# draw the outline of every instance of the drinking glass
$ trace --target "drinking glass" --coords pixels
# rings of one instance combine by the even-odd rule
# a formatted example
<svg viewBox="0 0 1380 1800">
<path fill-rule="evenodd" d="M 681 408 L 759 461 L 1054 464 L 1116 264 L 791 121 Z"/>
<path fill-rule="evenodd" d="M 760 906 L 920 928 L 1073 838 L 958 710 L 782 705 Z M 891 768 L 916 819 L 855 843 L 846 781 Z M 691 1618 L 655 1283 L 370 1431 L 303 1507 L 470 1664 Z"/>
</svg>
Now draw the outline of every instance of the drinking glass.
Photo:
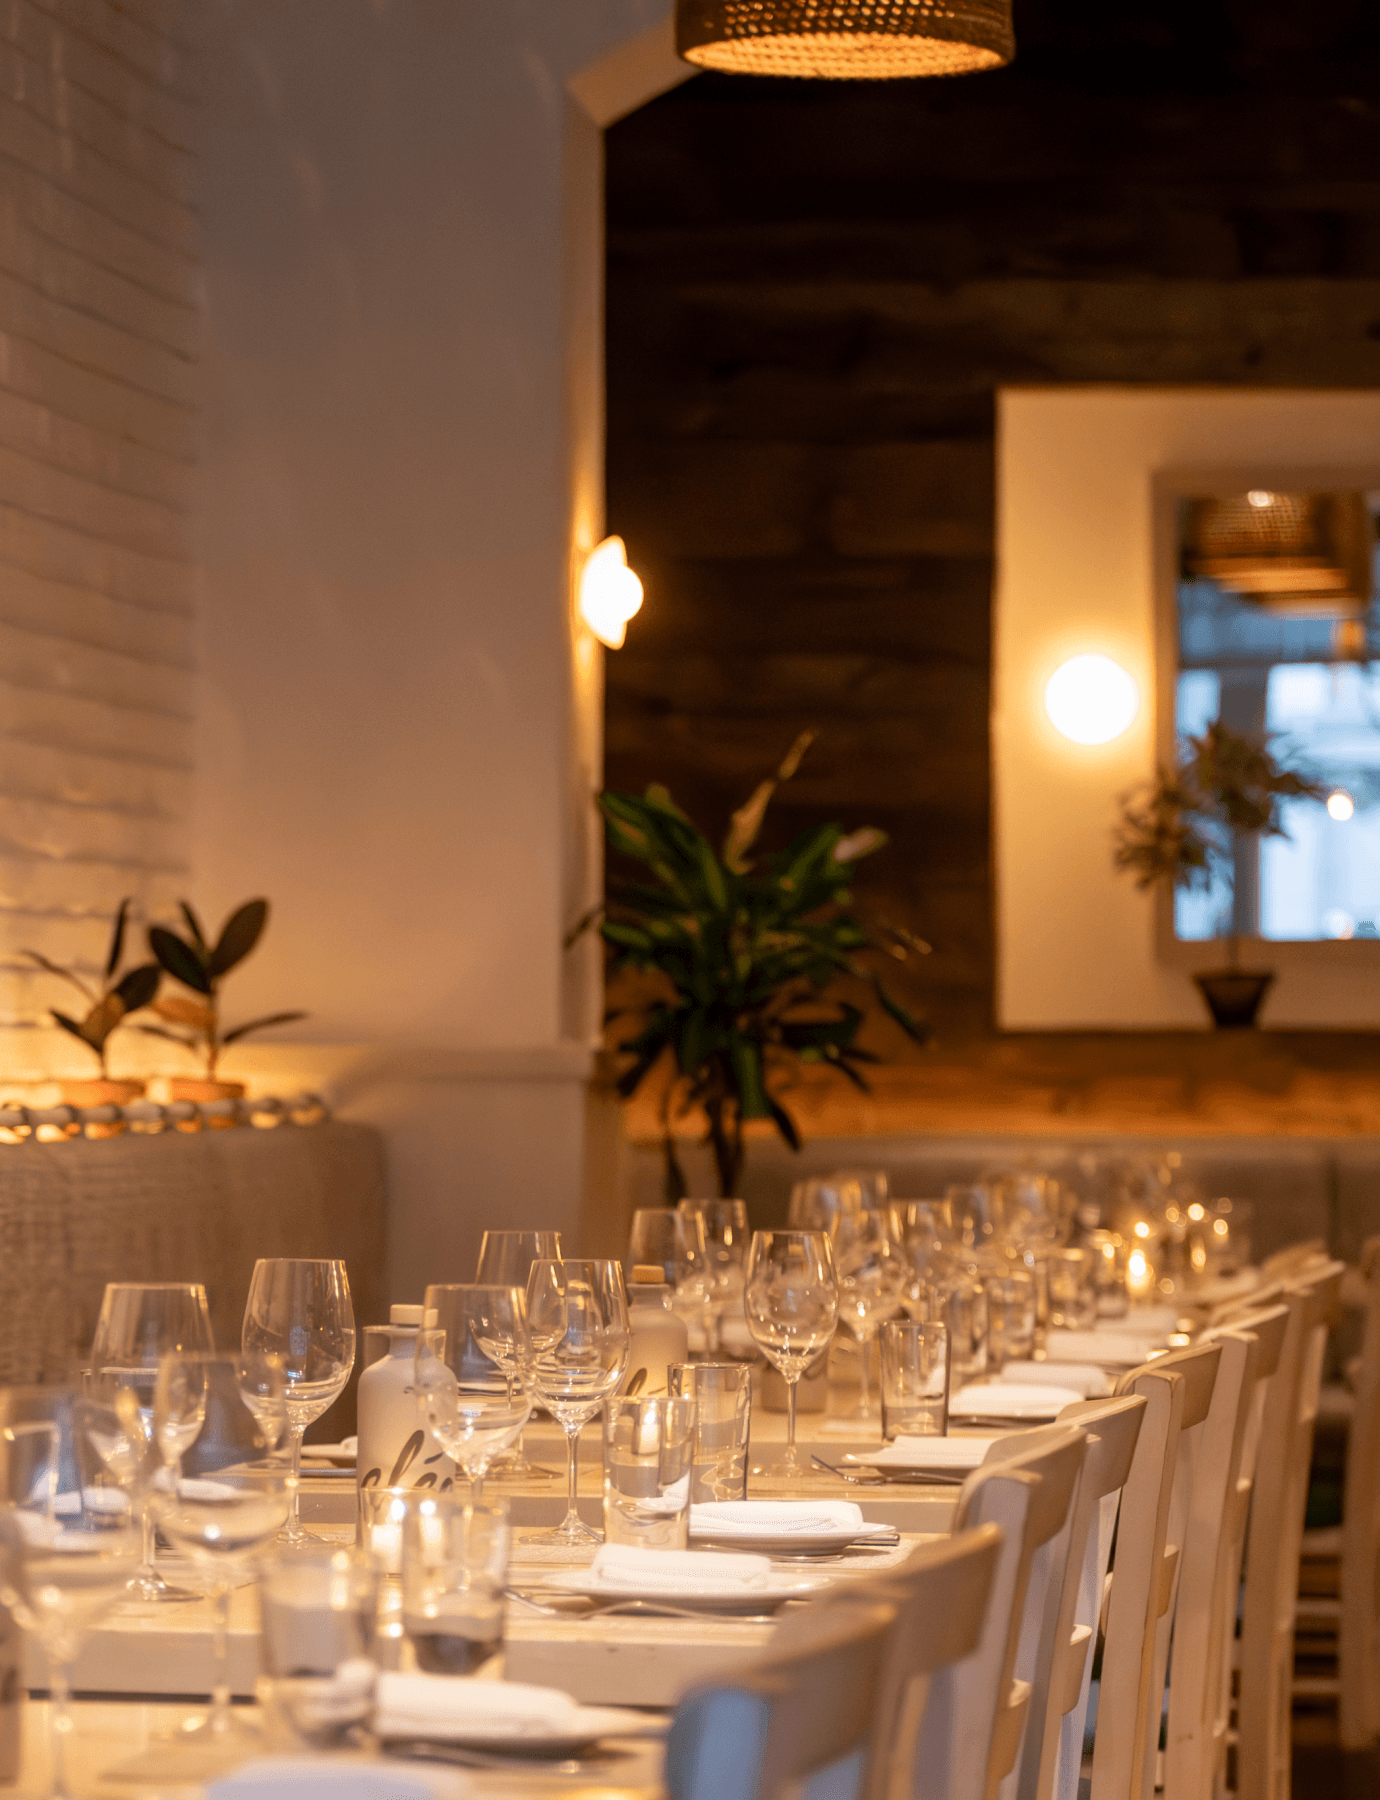
<svg viewBox="0 0 1380 1800">
<path fill-rule="evenodd" d="M 832 1338 L 838 1322 L 839 1298 L 828 1234 L 818 1231 L 780 1230 L 754 1233 L 743 1300 L 750 1333 L 768 1360 L 780 1371 L 787 1386 L 788 1406 L 787 1446 L 783 1458 L 765 1472 L 799 1479 L 810 1472 L 796 1450 L 796 1388 L 803 1372 Z"/>
<path fill-rule="evenodd" d="M 528 1279 L 527 1306 L 532 1353 L 527 1375 L 528 1386 L 566 1432 L 568 1509 L 560 1526 L 535 1536 L 532 1541 L 573 1545 L 598 1543 L 601 1536 L 579 1520 L 577 1497 L 579 1432 L 621 1382 L 629 1355 L 629 1329 L 626 1293 L 620 1264 L 606 1259 L 535 1262 Z"/>
<path fill-rule="evenodd" d="M 497 1458 L 516 1443 L 531 1410 L 523 1372 L 531 1359 L 523 1293 L 517 1288 L 448 1283 L 427 1287 L 424 1304 L 427 1314 L 435 1313 L 435 1328 L 418 1332 L 415 1354 L 415 1386 L 418 1405 L 433 1435 L 469 1479 L 472 1504 L 481 1500 L 484 1479 Z"/>
<path fill-rule="evenodd" d="M 1092 1253 L 1085 1248 L 1075 1247 L 1052 1251 L 1046 1262 L 1049 1304 L 1049 1323 L 1051 1327 L 1078 1330 L 1091 1329 L 1096 1325 L 1097 1306 Z"/>
<path fill-rule="evenodd" d="M 323 1259 L 259 1259 L 254 1266 L 243 1323 L 242 1348 L 247 1355 L 276 1355 L 282 1358 L 291 1459 L 290 1510 L 284 1533 L 285 1542 L 300 1543 L 317 1541 L 300 1526 L 298 1488 L 302 1440 L 307 1426 L 328 1409 L 346 1386 L 354 1363 L 355 1327 L 347 1274 L 344 1261 Z"/>
<path fill-rule="evenodd" d="M 949 1332 L 950 1377 L 952 1385 L 961 1386 L 985 1376 L 989 1359 L 989 1329 L 987 1291 L 982 1281 L 961 1271 L 931 1290 L 932 1302 L 927 1319 L 948 1324 Z"/>
<path fill-rule="evenodd" d="M 950 1382 L 948 1327 L 943 1322 L 919 1323 L 909 1320 L 890 1320 L 883 1325 L 880 1336 L 882 1435 L 889 1442 L 900 1436 L 946 1435 Z"/>
<path fill-rule="evenodd" d="M 750 1235 L 746 1203 L 740 1199 L 685 1199 L 678 1203 L 677 1211 L 697 1214 L 701 1220 L 706 1249 L 709 1284 L 704 1310 L 705 1352 L 711 1357 L 725 1348 L 723 1341 L 723 1321 L 726 1316 L 741 1313 Z"/>
<path fill-rule="evenodd" d="M 678 1312 L 702 1313 L 710 1299 L 711 1281 L 703 1219 L 697 1211 L 669 1207 L 639 1208 L 633 1214 L 625 1269 L 628 1274 L 639 1265 L 657 1265 L 672 1291 L 672 1304 Z"/>
<path fill-rule="evenodd" d="M 557 1231 L 491 1230 L 483 1234 L 475 1278 L 477 1284 L 525 1287 L 532 1263 L 538 1260 L 561 1260 L 562 1250 L 561 1233 Z"/>
<path fill-rule="evenodd" d="M 988 1276 L 985 1285 L 987 1299 L 989 1364 L 999 1371 L 1009 1360 L 1030 1360 L 1035 1348 L 1037 1316 L 1035 1279 L 1028 1270 L 1013 1268 L 1009 1274 Z"/>
<path fill-rule="evenodd" d="M 505 1588 L 510 1542 L 509 1510 L 504 1500 L 465 1505 L 445 1495 L 411 1497 L 402 1518 L 402 1622 L 421 1671 L 454 1677 L 474 1674 L 504 1648 Z"/>
<path fill-rule="evenodd" d="M 606 1542 L 668 1550 L 687 1548 L 697 1408 L 694 1398 L 658 1396 L 615 1396 L 607 1406 L 604 1451 L 604 1517 Z"/>
<path fill-rule="evenodd" d="M 71 1389 L 9 1389 L 0 1434 L 0 1600 L 42 1645 L 49 1667 L 50 1796 L 69 1800 L 64 1751 L 71 1732 L 70 1697 L 73 1663 L 87 1632 L 125 1593 L 140 1564 L 140 1534 L 135 1497 L 110 1478 L 90 1437 L 90 1427 L 121 1437 L 123 1429 L 108 1410 Z"/>
<path fill-rule="evenodd" d="M 130 1597 L 142 1601 L 184 1600 L 193 1597 L 187 1590 L 170 1587 L 154 1568 L 156 1532 L 148 1501 L 165 1460 L 153 1435 L 153 1400 L 160 1356 L 175 1351 L 212 1351 L 213 1338 L 205 1287 L 199 1283 L 108 1283 L 105 1290 L 93 1342 L 87 1387 L 90 1397 L 114 1408 L 125 1439 L 121 1479 L 127 1481 L 142 1522 L 144 1556 L 130 1587 Z M 200 1421 L 190 1420 L 190 1437 L 179 1448 L 186 1448 L 200 1430 Z"/>
<path fill-rule="evenodd" d="M 878 1169 L 840 1170 L 834 1172 L 832 1180 L 838 1183 L 852 1183 L 857 1187 L 862 1207 L 866 1210 L 885 1208 L 889 1205 L 890 1193 L 889 1177 L 886 1171 Z"/>
<path fill-rule="evenodd" d="M 796 1182 L 793 1186 L 788 1209 L 788 1225 L 793 1229 L 828 1231 L 835 1217 L 846 1212 L 855 1212 L 863 1210 L 863 1193 L 860 1184 L 850 1178 L 809 1178 Z"/>
<path fill-rule="evenodd" d="M 320 1750 L 336 1745 L 352 1727 L 366 1722 L 372 1710 L 374 1671 L 368 1660 L 372 1652 L 379 1577 L 373 1558 L 352 1546 L 324 1544 L 286 1548 L 268 1560 L 262 1578 L 259 1694 L 270 1714 L 298 1743 Z"/>
<path fill-rule="evenodd" d="M 740 1363 L 683 1363 L 668 1367 L 668 1393 L 673 1397 L 693 1398 L 697 1408 L 691 1492 L 691 1503 L 743 1500 L 747 1497 L 746 1477 L 750 1430 L 752 1370 L 748 1365 Z"/>
<path fill-rule="evenodd" d="M 829 1231 L 838 1291 L 839 1320 L 847 1326 L 859 1345 L 859 1398 L 854 1417 L 859 1423 L 870 1422 L 872 1417 L 868 1364 L 870 1347 L 884 1320 L 899 1312 L 909 1269 L 890 1233 L 890 1218 L 885 1210 L 872 1209 L 836 1214 Z"/>
</svg>

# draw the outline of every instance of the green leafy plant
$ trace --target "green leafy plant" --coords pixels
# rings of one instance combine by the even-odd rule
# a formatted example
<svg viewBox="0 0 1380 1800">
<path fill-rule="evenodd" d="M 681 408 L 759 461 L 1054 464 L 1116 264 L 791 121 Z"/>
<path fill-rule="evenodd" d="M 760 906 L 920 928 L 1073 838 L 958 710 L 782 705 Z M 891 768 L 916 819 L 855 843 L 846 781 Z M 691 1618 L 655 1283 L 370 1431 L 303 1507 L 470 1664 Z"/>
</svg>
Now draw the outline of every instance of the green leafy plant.
<svg viewBox="0 0 1380 1800">
<path fill-rule="evenodd" d="M 614 1008 L 609 1018 L 632 1017 L 637 1028 L 617 1046 L 632 1059 L 618 1081 L 619 1092 L 630 1097 L 668 1054 L 675 1074 L 666 1096 L 663 1137 L 669 1198 L 683 1196 L 686 1184 L 675 1154 L 672 1126 L 676 1114 L 697 1106 L 704 1110 L 721 1194 L 738 1193 L 745 1121 L 769 1118 L 792 1149 L 800 1148 L 796 1124 L 773 1090 L 772 1072 L 796 1062 L 830 1067 L 866 1092 L 861 1066 L 879 1059 L 857 1041 L 865 1009 L 827 992 L 842 977 L 866 982 L 884 1010 L 914 1041 L 924 1041 L 925 1029 L 887 991 L 865 953 L 879 950 L 902 962 L 930 947 L 896 926 L 870 932 L 851 909 L 855 864 L 887 842 L 883 832 L 869 828 L 849 833 L 835 823 L 809 829 L 757 869 L 748 859 L 777 783 L 792 777 L 814 734 L 806 733 L 733 818 L 720 854 L 658 784 L 642 796 L 607 792 L 598 797 L 611 849 L 644 867 L 649 878 L 612 883 L 606 903 L 578 923 L 569 941 L 596 923 L 608 950 L 611 971 L 632 970 L 656 976 L 657 995 L 648 1002 Z"/>
<path fill-rule="evenodd" d="M 109 1039 L 128 1014 L 148 1006 L 155 998 L 162 975 L 157 963 L 142 964 L 116 979 L 122 957 L 131 899 L 122 899 L 113 924 L 108 952 L 98 990 L 74 970 L 61 966 L 32 949 L 23 951 L 38 967 L 75 987 L 87 1001 L 87 1010 L 79 1020 L 54 1008 L 49 1014 L 58 1026 L 84 1044 L 98 1058 L 101 1078 L 108 1078 L 107 1056 Z"/>
<path fill-rule="evenodd" d="M 166 1023 L 162 1026 L 141 1026 L 146 1033 L 177 1043 L 202 1058 L 207 1079 L 214 1079 L 222 1052 L 251 1033 L 304 1018 L 304 1012 L 291 1011 L 262 1016 L 222 1032 L 220 1022 L 220 985 L 226 975 L 249 955 L 259 941 L 267 921 L 269 902 L 259 897 L 242 905 L 228 917 L 214 943 L 207 937 L 194 910 L 185 900 L 179 904 L 189 934 L 185 938 L 162 925 L 149 927 L 149 945 L 159 965 L 199 999 L 176 995 L 160 1000 L 154 1009 Z"/>
<path fill-rule="evenodd" d="M 1214 720 L 1199 737 L 1186 737 L 1173 770 L 1160 769 L 1153 784 L 1123 798 L 1114 837 L 1114 865 L 1132 875 L 1142 891 L 1161 883 L 1180 889 L 1209 888 L 1217 875 L 1231 870 L 1235 839 L 1240 835 L 1288 836 L 1280 820 L 1280 802 L 1287 798 L 1323 798 L 1323 787 L 1279 763 L 1263 743 L 1236 733 Z M 1238 959 L 1238 936 L 1231 932 L 1229 955 L 1233 967 Z"/>
</svg>

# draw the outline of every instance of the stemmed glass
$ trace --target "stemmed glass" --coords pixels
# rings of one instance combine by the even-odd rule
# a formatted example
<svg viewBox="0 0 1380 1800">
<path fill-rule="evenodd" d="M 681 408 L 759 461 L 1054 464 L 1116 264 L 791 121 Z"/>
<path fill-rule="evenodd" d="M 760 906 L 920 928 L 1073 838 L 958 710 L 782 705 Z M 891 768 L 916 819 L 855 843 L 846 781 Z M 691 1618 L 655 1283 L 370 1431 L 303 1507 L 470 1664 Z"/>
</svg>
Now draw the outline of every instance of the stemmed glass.
<svg viewBox="0 0 1380 1800">
<path fill-rule="evenodd" d="M 678 1313 L 704 1316 L 711 1299 L 711 1278 L 703 1220 L 698 1212 L 666 1207 L 635 1209 L 630 1227 L 629 1250 L 624 1269 L 629 1272 L 639 1265 L 658 1265 L 671 1289 L 671 1304 Z"/>
<path fill-rule="evenodd" d="M 787 1385 L 788 1405 L 787 1447 L 783 1458 L 764 1472 L 796 1479 L 810 1473 L 796 1450 L 796 1387 L 806 1368 L 831 1340 L 838 1322 L 839 1298 L 829 1237 L 820 1231 L 757 1231 L 752 1240 L 744 1298 L 745 1313 L 751 1335 L 769 1361 L 780 1371 Z"/>
<path fill-rule="evenodd" d="M 746 1202 L 739 1199 L 687 1199 L 678 1202 L 678 1211 L 698 1213 L 703 1225 L 710 1280 L 705 1314 L 707 1355 L 713 1356 L 722 1349 L 722 1319 L 727 1312 L 740 1311 L 750 1240 Z"/>
<path fill-rule="evenodd" d="M 130 1598 L 142 1601 L 185 1600 L 194 1596 L 165 1582 L 154 1566 L 156 1529 L 148 1502 L 164 1463 L 153 1435 L 153 1400 L 160 1356 L 175 1351 L 209 1352 L 214 1347 L 205 1287 L 199 1283 L 107 1283 L 92 1346 L 87 1386 L 90 1397 L 112 1408 L 125 1440 L 119 1478 L 128 1484 L 142 1521 L 144 1557 L 130 1585 Z"/>
<path fill-rule="evenodd" d="M 536 1230 L 493 1230 L 484 1232 L 475 1279 L 477 1284 L 511 1286 L 525 1290 L 532 1263 L 539 1260 L 562 1260 L 562 1240 L 560 1231 Z M 501 1465 L 506 1477 L 520 1479 L 549 1478 L 553 1472 L 529 1462 L 525 1456 L 523 1438 L 520 1434 L 510 1454 L 502 1458 Z"/>
<path fill-rule="evenodd" d="M 10 1395 L 0 1436 L 0 1600 L 43 1645 L 49 1669 L 50 1796 L 68 1800 L 64 1750 L 71 1731 L 70 1696 L 73 1663 L 86 1633 L 124 1594 L 139 1565 L 140 1536 L 133 1496 L 117 1484 L 112 1484 L 88 1433 L 92 1423 L 103 1424 L 106 1437 L 121 1435 L 118 1423 L 104 1408 L 69 1389 L 31 1389 Z"/>
<path fill-rule="evenodd" d="M 847 1176 L 831 1176 L 822 1178 L 807 1178 L 797 1182 L 793 1186 L 788 1209 L 788 1225 L 793 1229 L 827 1231 L 835 1218 L 843 1213 L 862 1211 L 864 1203 L 863 1189 L 859 1181 Z"/>
<path fill-rule="evenodd" d="M 834 1218 L 829 1233 L 834 1261 L 839 1301 L 839 1317 L 859 1343 L 859 1403 L 853 1417 L 861 1423 L 872 1419 L 868 1363 L 870 1346 L 885 1320 L 900 1311 L 908 1272 L 906 1262 L 891 1235 L 891 1219 L 884 1209 L 841 1213 Z"/>
<path fill-rule="evenodd" d="M 415 1388 L 418 1406 L 433 1435 L 470 1479 L 472 1505 L 481 1501 L 483 1481 L 496 1459 L 516 1443 L 532 1407 L 520 1384 L 521 1371 L 530 1358 L 523 1291 L 515 1287 L 468 1284 L 430 1285 L 424 1298 L 426 1315 L 435 1314 L 435 1327 L 418 1333 L 415 1352 Z"/>
<path fill-rule="evenodd" d="M 315 1541 L 300 1525 L 298 1491 L 302 1442 L 306 1427 L 329 1408 L 346 1386 L 354 1363 L 356 1329 L 344 1261 L 323 1259 L 259 1259 L 255 1265 L 243 1320 L 242 1347 L 245 1357 L 280 1356 L 286 1383 L 286 1407 L 291 1456 L 290 1508 L 283 1540 L 294 1545 Z"/>
<path fill-rule="evenodd" d="M 601 1536 L 579 1520 L 577 1497 L 579 1432 L 621 1382 L 630 1352 L 626 1293 L 620 1264 L 611 1260 L 586 1260 L 534 1262 L 528 1281 L 527 1308 L 531 1355 L 525 1379 L 533 1394 L 543 1403 L 566 1432 L 568 1503 L 565 1519 L 553 1530 L 535 1535 L 531 1541 L 572 1545 L 598 1543 Z"/>
<path fill-rule="evenodd" d="M 258 1742 L 259 1733 L 232 1712 L 228 1657 L 230 1593 L 289 1520 L 296 1494 L 294 1454 L 282 1441 L 290 1432 L 290 1392 L 281 1355 L 249 1350 L 237 1355 L 166 1355 L 160 1362 L 155 1399 L 155 1428 L 161 1440 L 174 1441 L 198 1414 L 205 1419 L 208 1397 L 214 1392 L 221 1405 L 237 1392 L 244 1408 L 236 1420 L 218 1420 L 218 1443 L 205 1446 L 204 1460 L 214 1468 L 209 1478 L 184 1478 L 179 1471 L 169 1494 L 160 1494 L 155 1503 L 161 1530 L 173 1546 L 210 1573 L 215 1597 L 212 1702 L 208 1714 L 181 1727 L 173 1742 L 194 1752 L 196 1770 L 209 1772 L 227 1760 L 240 1759 Z"/>
</svg>

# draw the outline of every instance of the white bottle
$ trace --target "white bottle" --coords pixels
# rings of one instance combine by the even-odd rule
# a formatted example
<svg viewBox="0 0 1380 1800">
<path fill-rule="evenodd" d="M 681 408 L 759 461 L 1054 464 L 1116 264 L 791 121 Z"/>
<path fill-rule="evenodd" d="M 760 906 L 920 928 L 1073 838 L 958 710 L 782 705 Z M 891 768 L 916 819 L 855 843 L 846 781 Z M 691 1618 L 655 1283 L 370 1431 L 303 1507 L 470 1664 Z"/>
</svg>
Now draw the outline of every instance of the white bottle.
<svg viewBox="0 0 1380 1800">
<path fill-rule="evenodd" d="M 688 1327 L 670 1306 L 670 1289 L 660 1265 L 636 1265 L 628 1288 L 630 1337 L 629 1362 L 620 1390 L 625 1394 L 639 1396 L 667 1393 L 669 1364 L 688 1361 Z"/>
<path fill-rule="evenodd" d="M 392 1305 L 389 1326 L 366 1327 L 363 1333 L 364 1364 L 357 1389 L 357 1487 L 396 1487 L 450 1491 L 454 1483 L 454 1463 L 425 1426 L 414 1392 L 414 1362 L 416 1338 L 423 1325 L 423 1307 L 412 1305 Z M 426 1323 L 435 1325 L 434 1310 Z"/>
</svg>

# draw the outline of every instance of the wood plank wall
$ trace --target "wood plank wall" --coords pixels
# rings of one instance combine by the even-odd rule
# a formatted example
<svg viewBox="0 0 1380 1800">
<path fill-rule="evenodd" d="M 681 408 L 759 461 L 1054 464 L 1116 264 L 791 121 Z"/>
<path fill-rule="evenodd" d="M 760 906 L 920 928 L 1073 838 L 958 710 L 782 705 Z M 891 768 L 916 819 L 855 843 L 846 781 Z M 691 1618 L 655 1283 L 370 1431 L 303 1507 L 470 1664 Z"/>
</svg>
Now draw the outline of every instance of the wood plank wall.
<svg viewBox="0 0 1380 1800">
<path fill-rule="evenodd" d="M 180 0 L 7 0 L 0 12 L 0 1078 L 95 1072 L 93 1061 L 45 1023 L 47 1005 L 64 1005 L 61 983 L 27 971 L 16 953 L 26 946 L 93 971 L 104 956 L 109 916 L 126 893 L 147 913 L 165 907 L 181 886 L 192 755 L 192 579 L 186 526 L 193 470 L 198 319 L 197 229 L 192 206 L 189 77 Z"/>
<path fill-rule="evenodd" d="M 699 77 L 615 126 L 608 135 L 608 520 L 646 581 L 647 605 L 607 667 L 608 784 L 635 789 L 661 778 L 694 813 L 719 824 L 803 725 L 819 726 L 821 741 L 777 808 L 778 833 L 826 816 L 885 825 L 894 841 L 859 883 L 863 899 L 931 938 L 937 950 L 909 995 L 935 1022 L 941 1050 L 993 1039 L 988 726 L 995 388 L 1004 383 L 1115 382 L 1371 386 L 1380 380 L 1380 31 L 1374 9 L 1346 0 L 1315 10 L 1272 0 L 1245 9 L 1219 0 L 1016 0 L 1018 61 L 1008 72 L 959 80 L 855 85 Z M 899 1034 L 882 1033 L 889 1055 L 909 1055 Z"/>
</svg>

